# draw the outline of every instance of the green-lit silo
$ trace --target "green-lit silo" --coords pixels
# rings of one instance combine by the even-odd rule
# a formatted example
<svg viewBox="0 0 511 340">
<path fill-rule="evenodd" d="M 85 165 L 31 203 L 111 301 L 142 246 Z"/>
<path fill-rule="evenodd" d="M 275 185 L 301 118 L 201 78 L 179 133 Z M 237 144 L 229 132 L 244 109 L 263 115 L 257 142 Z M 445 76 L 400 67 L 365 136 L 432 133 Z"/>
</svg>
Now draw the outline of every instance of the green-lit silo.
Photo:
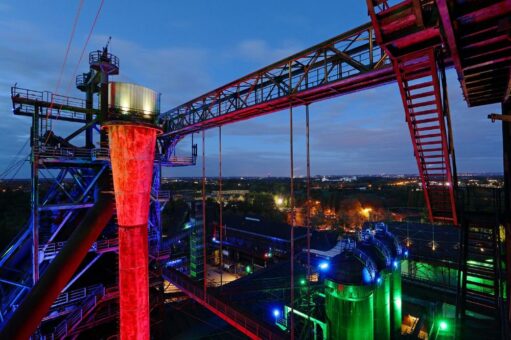
<svg viewBox="0 0 511 340">
<path fill-rule="evenodd" d="M 357 243 L 357 247 L 373 259 L 377 267 L 378 272 L 374 292 L 374 338 L 380 340 L 386 340 L 390 339 L 391 327 L 390 305 L 391 301 L 390 293 L 392 276 L 392 256 L 390 251 L 385 244 L 374 237 L 372 232 L 365 229 L 361 236 L 361 240 Z"/>
<path fill-rule="evenodd" d="M 400 270 L 395 270 L 392 274 L 392 278 L 390 287 L 391 295 L 391 320 L 394 337 L 392 338 L 399 338 L 401 333 L 402 315 L 402 299 L 401 278 L 401 274 Z"/>
<path fill-rule="evenodd" d="M 395 236 L 387 230 L 387 226 L 383 223 L 378 223 L 375 227 L 375 237 L 387 245 L 392 254 L 393 259 L 392 266 L 392 270 L 390 284 L 390 298 L 391 302 L 390 306 L 391 328 L 391 337 L 394 339 L 399 338 L 401 334 L 402 316 L 402 299 L 401 276 L 401 261 L 405 256 L 406 251 L 403 248 Z"/>
<path fill-rule="evenodd" d="M 339 255 L 332 258 L 329 272 L 325 274 L 326 313 L 329 330 L 329 339 L 344 340 L 374 339 L 373 319 L 374 311 L 374 290 L 375 268 L 374 262 L 366 255 L 356 248 L 348 251 L 344 251 Z"/>
</svg>

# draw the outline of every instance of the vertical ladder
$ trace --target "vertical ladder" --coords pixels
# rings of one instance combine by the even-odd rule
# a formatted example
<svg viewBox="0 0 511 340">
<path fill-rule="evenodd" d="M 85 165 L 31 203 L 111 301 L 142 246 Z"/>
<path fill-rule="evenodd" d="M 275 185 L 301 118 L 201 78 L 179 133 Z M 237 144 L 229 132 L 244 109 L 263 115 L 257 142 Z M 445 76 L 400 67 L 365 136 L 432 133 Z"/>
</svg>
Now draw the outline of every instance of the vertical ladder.
<svg viewBox="0 0 511 340">
<path fill-rule="evenodd" d="M 442 100 L 446 89 L 441 86 L 436 52 L 441 42 L 438 22 L 431 14 L 431 3 L 417 0 L 396 1 L 378 0 L 367 0 L 368 9 L 375 32 L 376 39 L 392 60 L 398 83 L 416 159 L 430 221 L 458 224 L 458 219 L 456 211 L 455 192 L 456 183 L 453 179 L 453 171 L 455 167 L 450 136 L 447 132 L 446 125 L 450 123 L 448 104 Z M 423 3 L 427 11 L 423 14 Z"/>
<path fill-rule="evenodd" d="M 480 223 L 481 219 L 474 218 L 467 213 L 462 222 L 463 240 L 461 278 L 459 282 L 460 301 L 458 302 L 457 315 L 463 322 L 462 330 L 472 333 L 477 331 L 478 322 L 486 322 L 485 332 L 492 328 L 496 334 L 481 334 L 480 336 L 488 338 L 498 338 L 500 317 L 501 285 L 501 266 L 499 224 L 496 222 L 492 224 Z M 488 327 L 488 323 L 493 323 L 492 327 Z M 491 217 L 484 219 L 492 221 Z"/>
</svg>

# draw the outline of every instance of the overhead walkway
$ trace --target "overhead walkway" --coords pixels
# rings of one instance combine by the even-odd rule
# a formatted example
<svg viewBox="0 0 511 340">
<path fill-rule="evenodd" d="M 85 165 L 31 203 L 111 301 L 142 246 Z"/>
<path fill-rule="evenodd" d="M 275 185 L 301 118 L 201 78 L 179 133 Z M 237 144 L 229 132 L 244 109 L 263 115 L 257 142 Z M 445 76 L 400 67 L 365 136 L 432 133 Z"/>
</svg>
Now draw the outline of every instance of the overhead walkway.
<svg viewBox="0 0 511 340">
<path fill-rule="evenodd" d="M 268 326 L 238 310 L 210 294 L 204 295 L 203 286 L 193 281 L 187 276 L 177 270 L 170 268 L 165 268 L 162 273 L 164 278 L 173 284 L 191 298 L 215 314 L 247 336 L 253 339 L 283 339 L 287 336 L 278 330 Z"/>
</svg>

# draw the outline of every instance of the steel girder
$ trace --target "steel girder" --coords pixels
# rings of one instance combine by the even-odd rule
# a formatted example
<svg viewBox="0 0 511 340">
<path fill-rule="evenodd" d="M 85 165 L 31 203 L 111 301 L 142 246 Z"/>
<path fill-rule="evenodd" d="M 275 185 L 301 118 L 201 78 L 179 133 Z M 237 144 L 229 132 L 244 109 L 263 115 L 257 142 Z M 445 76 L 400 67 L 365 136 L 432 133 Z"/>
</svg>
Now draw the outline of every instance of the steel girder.
<svg viewBox="0 0 511 340">
<path fill-rule="evenodd" d="M 255 72 L 166 112 L 161 114 L 159 122 L 165 130 L 163 136 L 181 136 L 204 129 L 246 119 L 280 110 L 291 106 L 300 105 L 386 83 L 395 80 L 390 62 L 383 50 L 376 45 L 373 29 L 370 24 L 365 24 Z"/>
</svg>

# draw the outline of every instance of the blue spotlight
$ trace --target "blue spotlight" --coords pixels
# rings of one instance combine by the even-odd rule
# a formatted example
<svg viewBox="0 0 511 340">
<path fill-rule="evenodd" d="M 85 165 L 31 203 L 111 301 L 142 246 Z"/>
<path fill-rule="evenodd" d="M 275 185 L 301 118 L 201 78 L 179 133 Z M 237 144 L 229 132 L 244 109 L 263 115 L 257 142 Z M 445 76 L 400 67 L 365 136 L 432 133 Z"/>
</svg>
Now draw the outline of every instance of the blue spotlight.
<svg viewBox="0 0 511 340">
<path fill-rule="evenodd" d="M 393 263 L 394 270 L 395 269 L 399 268 L 398 267 L 398 261 L 394 260 Z"/>
<path fill-rule="evenodd" d="M 404 251 L 404 256 L 407 257 L 408 257 L 409 253 L 409 251 L 407 250 Z"/>
<path fill-rule="evenodd" d="M 320 270 L 325 271 L 329 269 L 329 262 L 325 261 L 321 261 L 323 262 L 320 262 L 318 267 L 319 267 Z"/>
<path fill-rule="evenodd" d="M 382 282 L 382 278 L 378 276 L 376 280 L 377 285 L 380 285 Z"/>
<path fill-rule="evenodd" d="M 273 313 L 272 311 L 274 317 L 277 318 L 279 317 L 281 313 L 280 310 L 275 308 L 274 310 L 273 308 Z"/>
</svg>

